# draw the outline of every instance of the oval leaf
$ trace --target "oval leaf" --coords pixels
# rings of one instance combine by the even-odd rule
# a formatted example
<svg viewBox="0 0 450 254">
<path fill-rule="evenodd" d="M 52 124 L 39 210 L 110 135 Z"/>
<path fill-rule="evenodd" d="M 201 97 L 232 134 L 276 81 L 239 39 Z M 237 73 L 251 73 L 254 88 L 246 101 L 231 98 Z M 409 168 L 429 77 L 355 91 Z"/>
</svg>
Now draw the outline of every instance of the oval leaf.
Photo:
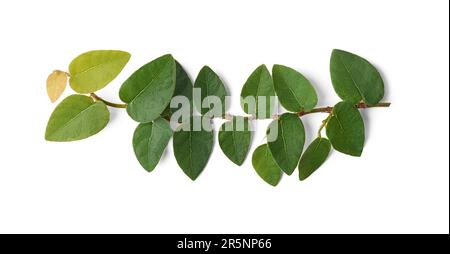
<svg viewBox="0 0 450 254">
<path fill-rule="evenodd" d="M 64 91 L 66 87 L 68 77 L 67 73 L 63 72 L 64 71 L 55 70 L 48 76 L 46 84 L 47 92 L 48 95 L 52 103 L 56 101 L 61 95 Z"/>
<path fill-rule="evenodd" d="M 330 70 L 333 87 L 340 98 L 353 104 L 363 101 L 369 105 L 377 104 L 384 96 L 384 84 L 381 75 L 374 66 L 365 59 L 354 54 L 340 50 L 335 49 L 332 53 L 330 63 Z"/>
<path fill-rule="evenodd" d="M 252 158 L 252 164 L 254 168 L 257 173 L 264 181 L 273 186 L 276 186 L 280 180 L 282 175 L 282 171 L 277 164 L 273 158 L 268 148 L 267 144 L 264 144 L 255 149 Z"/>
<path fill-rule="evenodd" d="M 90 93 L 101 89 L 109 83 L 119 74 L 130 59 L 130 54 L 124 51 L 112 50 L 96 50 L 84 53 L 75 58 L 69 65 L 70 79 L 70 85 L 73 90 L 79 93 Z"/>
<path fill-rule="evenodd" d="M 103 129 L 107 124 L 109 120 L 109 112 L 104 103 L 100 101 L 95 102 L 92 98 L 82 95 L 71 95 L 63 100 L 55 109 L 51 115 L 46 128 L 45 139 L 49 141 L 72 141 L 84 139 L 97 133 Z"/>
<path fill-rule="evenodd" d="M 169 123 L 165 120 L 161 118 L 157 118 L 154 122 L 147 123 L 143 123 L 139 124 L 134 133 L 133 138 L 133 146 L 135 154 L 139 162 L 146 171 L 151 172 L 155 168 L 159 161 L 172 135 L 172 130 Z"/>
<path fill-rule="evenodd" d="M 248 151 L 250 147 L 251 137 L 250 124 L 248 119 L 243 117 L 234 117 L 232 121 L 225 122 L 221 127 L 218 135 L 219 137 L 219 144 L 222 150 L 227 157 L 233 162 L 238 165 L 242 165 L 247 155 Z"/>
<path fill-rule="evenodd" d="M 365 136 L 364 123 L 359 111 L 354 105 L 348 102 L 340 102 L 333 107 L 332 116 L 328 122 L 326 128 L 326 133 L 334 149 L 343 153 L 354 156 L 361 156 L 364 144 Z"/>
<path fill-rule="evenodd" d="M 192 112 L 193 108 L 192 101 L 193 85 L 191 80 L 186 72 L 183 68 L 181 64 L 179 64 L 176 60 L 176 77 L 175 90 L 172 96 L 172 98 L 178 96 L 183 96 L 189 101 L 190 105 L 190 112 Z M 164 110 L 161 114 L 162 116 L 169 117 L 175 112 L 182 107 L 180 105 L 173 107 L 172 108 L 169 104 Z"/>
<path fill-rule="evenodd" d="M 207 163 L 211 154 L 213 146 L 213 134 L 212 127 L 209 122 L 209 119 L 204 119 L 197 116 L 193 116 L 188 123 L 184 123 L 174 132 L 173 143 L 174 154 L 178 164 L 187 176 L 193 180 L 197 178 L 203 170 Z M 204 120 L 204 126 L 202 126 L 202 120 Z"/>
<path fill-rule="evenodd" d="M 289 113 L 285 113 L 270 124 L 267 133 L 268 136 L 272 136 L 272 138 L 268 138 L 268 146 L 272 155 L 279 166 L 286 174 L 291 175 L 297 166 L 302 152 L 305 140 L 305 131 L 301 119 L 295 114 Z M 271 132 L 276 131 L 276 136 Z"/>
<path fill-rule="evenodd" d="M 282 65 L 274 65 L 272 70 L 274 85 L 275 90 L 280 102 L 283 107 L 289 111 L 295 112 L 308 111 L 312 109 L 316 106 L 317 102 L 317 95 L 315 90 L 311 83 L 300 73 L 293 69 Z"/>
<path fill-rule="evenodd" d="M 172 56 L 168 54 L 158 58 L 146 64 L 132 74 L 123 84 L 120 89 L 119 94 L 120 97 L 123 102 L 128 103 L 127 110 L 130 117 L 136 121 L 145 123 L 152 121 L 159 117 L 170 101 L 175 89 L 176 69 L 175 61 Z"/>
<path fill-rule="evenodd" d="M 261 65 L 250 75 L 243 87 L 241 93 L 241 106 L 244 111 L 249 114 L 255 115 L 257 119 L 264 119 L 269 118 L 275 113 L 275 108 L 274 101 L 269 100 L 271 96 L 275 96 L 273 81 L 269 71 L 265 65 Z M 252 98 L 252 103 L 254 102 L 254 105 L 248 103 L 250 102 L 245 103 L 245 99 L 249 97 Z"/>
<path fill-rule="evenodd" d="M 214 96 L 218 97 L 221 103 L 222 108 L 221 109 L 221 113 L 224 114 L 225 112 L 225 98 L 228 94 L 222 81 L 218 75 L 208 66 L 204 66 L 200 71 L 194 83 L 194 88 L 201 88 L 201 93 L 200 100 L 194 100 L 195 108 L 203 115 L 204 115 L 213 108 L 209 102 L 212 101 L 206 97 L 210 96 Z M 204 107 L 203 108 L 201 104 L 202 102 L 208 106 Z"/>
<path fill-rule="evenodd" d="M 328 139 L 324 138 L 316 138 L 310 145 L 306 150 L 302 156 L 298 166 L 299 170 L 299 179 L 303 181 L 307 178 L 313 173 L 324 163 L 328 156 L 331 148 L 331 145 Z"/>
</svg>

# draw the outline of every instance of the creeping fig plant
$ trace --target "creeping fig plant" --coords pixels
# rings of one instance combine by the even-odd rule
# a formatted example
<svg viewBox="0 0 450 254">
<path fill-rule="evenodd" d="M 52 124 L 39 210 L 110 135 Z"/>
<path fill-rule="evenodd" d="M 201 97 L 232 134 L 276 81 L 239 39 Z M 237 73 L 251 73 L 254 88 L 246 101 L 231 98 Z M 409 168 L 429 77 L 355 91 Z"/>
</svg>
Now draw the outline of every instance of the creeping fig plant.
<svg viewBox="0 0 450 254">
<path fill-rule="evenodd" d="M 314 86 L 303 74 L 289 67 L 277 64 L 273 65 L 271 74 L 265 64 L 257 67 L 246 80 L 241 91 L 241 105 L 246 116 L 234 116 L 226 113 L 226 99 L 228 92 L 219 75 L 211 67 L 203 66 L 194 83 L 180 64 L 170 54 L 164 55 L 142 66 L 123 82 L 118 95 L 124 103 L 114 103 L 101 98 L 95 93 L 116 78 L 130 59 L 130 53 L 117 50 L 98 50 L 86 52 L 77 57 L 70 63 L 68 72 L 58 70 L 51 73 L 47 80 L 47 93 L 52 102 L 56 101 L 64 91 L 67 81 L 77 94 L 68 96 L 57 105 L 48 122 L 45 137 L 48 141 L 72 141 L 84 139 L 101 131 L 109 122 L 109 111 L 107 106 L 126 109 L 129 116 L 138 123 L 131 141 L 137 159 L 144 169 L 150 172 L 156 167 L 171 138 L 176 161 L 186 175 L 193 180 L 197 179 L 208 163 L 214 144 L 214 134 L 212 118 L 221 118 L 225 120 L 218 132 L 218 143 L 223 152 L 234 164 L 243 165 L 251 147 L 253 120 L 274 118 L 267 131 L 267 142 L 254 149 L 251 162 L 257 174 L 267 183 L 274 186 L 278 184 L 283 174 L 291 175 L 298 168 L 299 180 L 305 180 L 325 162 L 332 148 L 339 152 L 353 156 L 361 156 L 365 139 L 364 122 L 359 110 L 372 107 L 389 107 L 390 103 L 380 102 L 384 95 L 384 85 L 381 75 L 369 61 L 352 53 L 340 50 L 333 50 L 330 61 L 330 71 L 333 88 L 342 100 L 332 107 L 316 107 L 318 100 Z M 305 149 L 305 131 L 301 117 L 312 113 L 323 113 L 327 114 L 318 130 L 318 137 Z M 276 98 L 287 112 L 277 114 Z M 324 128 L 328 137 L 321 137 Z"/>
</svg>

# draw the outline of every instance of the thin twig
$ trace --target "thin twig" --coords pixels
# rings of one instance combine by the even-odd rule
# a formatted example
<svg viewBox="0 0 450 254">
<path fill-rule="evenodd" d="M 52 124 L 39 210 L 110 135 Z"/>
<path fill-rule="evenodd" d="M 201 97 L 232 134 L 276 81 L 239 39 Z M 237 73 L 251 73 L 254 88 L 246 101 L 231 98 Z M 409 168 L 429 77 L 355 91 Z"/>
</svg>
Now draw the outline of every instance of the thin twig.
<svg viewBox="0 0 450 254">
<path fill-rule="evenodd" d="M 302 116 L 307 115 L 313 113 L 331 113 L 334 107 L 328 106 L 327 107 L 323 107 L 315 108 L 309 111 L 302 111 L 297 113 L 297 115 L 301 117 Z M 90 96 L 96 100 L 101 101 L 107 105 L 111 107 L 120 108 L 126 108 L 128 104 L 122 104 L 110 102 L 100 97 L 94 93 L 91 93 Z M 367 108 L 384 107 L 388 107 L 392 104 L 389 102 L 382 102 L 372 105 L 368 105 L 362 102 L 357 104 L 357 108 L 363 109 Z M 237 115 L 226 114 L 222 117 L 227 120 L 231 119 Z M 245 117 L 251 119 L 249 120 L 253 120 L 256 118 L 250 115 L 248 116 L 243 116 Z M 280 115 L 275 115 L 276 118 Z"/>
<path fill-rule="evenodd" d="M 313 113 L 331 113 L 333 109 L 333 107 L 328 106 L 326 107 L 316 108 L 306 112 L 304 111 L 296 113 L 300 116 L 302 116 Z M 374 105 L 368 105 L 364 103 L 361 102 L 356 105 L 358 109 L 359 108 L 363 109 L 365 108 L 384 107 L 389 107 L 391 103 L 389 102 L 381 102 Z"/>
<path fill-rule="evenodd" d="M 110 102 L 106 100 L 105 100 L 94 93 L 91 93 L 90 95 L 93 99 L 97 101 L 101 101 L 107 105 L 111 107 L 120 108 L 126 108 L 127 106 L 127 104 L 122 104 Z"/>
</svg>

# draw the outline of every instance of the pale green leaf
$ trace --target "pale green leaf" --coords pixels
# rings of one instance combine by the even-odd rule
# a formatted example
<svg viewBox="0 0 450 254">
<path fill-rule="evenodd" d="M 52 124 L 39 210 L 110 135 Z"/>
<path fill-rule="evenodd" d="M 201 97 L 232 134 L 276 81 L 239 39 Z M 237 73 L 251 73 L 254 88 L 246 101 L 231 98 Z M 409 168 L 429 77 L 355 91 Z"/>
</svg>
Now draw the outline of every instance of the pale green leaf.
<svg viewBox="0 0 450 254">
<path fill-rule="evenodd" d="M 80 140 L 91 136 L 102 130 L 107 124 L 109 120 L 109 112 L 105 104 L 100 101 L 95 102 L 92 98 L 82 95 L 71 95 L 64 99 L 55 109 L 51 115 L 46 128 L 45 139 L 49 141 L 71 141 Z"/>
<path fill-rule="evenodd" d="M 112 50 L 96 50 L 84 53 L 75 58 L 69 65 L 70 80 L 69 81 L 71 88 L 78 93 L 90 93 L 101 89 L 109 83 L 119 74 L 130 59 L 130 54 L 124 51 Z"/>
</svg>

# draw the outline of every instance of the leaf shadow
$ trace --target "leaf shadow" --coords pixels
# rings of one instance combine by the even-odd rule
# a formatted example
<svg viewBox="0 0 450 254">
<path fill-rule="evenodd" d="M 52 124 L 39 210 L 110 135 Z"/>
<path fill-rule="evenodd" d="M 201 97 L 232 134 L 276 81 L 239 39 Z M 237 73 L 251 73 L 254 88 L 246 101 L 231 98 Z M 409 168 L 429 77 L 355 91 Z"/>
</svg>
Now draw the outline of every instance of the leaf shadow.
<svg viewBox="0 0 450 254">
<path fill-rule="evenodd" d="M 336 152 L 333 148 L 332 146 L 327 156 L 325 161 L 324 161 L 322 165 L 320 165 L 319 169 L 317 169 L 318 171 L 321 167 L 323 171 L 324 170 L 328 170 L 324 168 L 328 168 L 323 166 L 326 166 L 328 160 L 329 162 L 330 158 L 332 158 L 334 153 L 336 153 Z"/>
<path fill-rule="evenodd" d="M 307 78 L 310 82 L 314 88 L 317 94 L 318 102 L 319 106 L 321 101 L 327 101 L 327 93 L 325 93 L 323 87 L 319 85 L 317 84 L 319 84 L 312 75 L 308 75 Z M 334 92 L 334 89 L 333 90 Z"/>
<path fill-rule="evenodd" d="M 310 121 L 307 121 L 308 116 L 304 116 L 302 120 L 303 125 L 305 130 L 305 144 L 303 149 L 303 153 L 304 152 L 311 142 L 316 138 L 317 134 L 314 128 L 312 128 Z M 319 128 L 318 126 L 317 129 Z"/>
<path fill-rule="evenodd" d="M 109 109 L 110 116 L 109 123 L 111 123 L 115 121 L 116 121 L 116 120 L 121 112 L 118 111 L 123 111 L 123 109 L 121 109 L 109 107 L 110 111 Z"/>
<path fill-rule="evenodd" d="M 171 138 L 168 143 L 162 154 L 160 158 L 160 159 L 159 163 L 160 162 L 167 160 L 168 157 L 170 153 L 172 147 L 171 146 L 172 142 L 172 138 Z"/>
<path fill-rule="evenodd" d="M 374 64 L 375 67 L 378 71 L 383 81 L 384 85 L 384 95 L 381 101 L 388 101 L 390 96 L 389 81 L 389 80 L 385 74 L 384 76 L 384 72 L 378 67 L 379 66 Z"/>
<path fill-rule="evenodd" d="M 364 122 L 365 135 L 365 139 L 364 144 L 368 144 L 367 143 L 370 137 L 371 128 L 369 114 L 368 110 L 359 110 L 361 114 L 362 118 Z"/>
</svg>

